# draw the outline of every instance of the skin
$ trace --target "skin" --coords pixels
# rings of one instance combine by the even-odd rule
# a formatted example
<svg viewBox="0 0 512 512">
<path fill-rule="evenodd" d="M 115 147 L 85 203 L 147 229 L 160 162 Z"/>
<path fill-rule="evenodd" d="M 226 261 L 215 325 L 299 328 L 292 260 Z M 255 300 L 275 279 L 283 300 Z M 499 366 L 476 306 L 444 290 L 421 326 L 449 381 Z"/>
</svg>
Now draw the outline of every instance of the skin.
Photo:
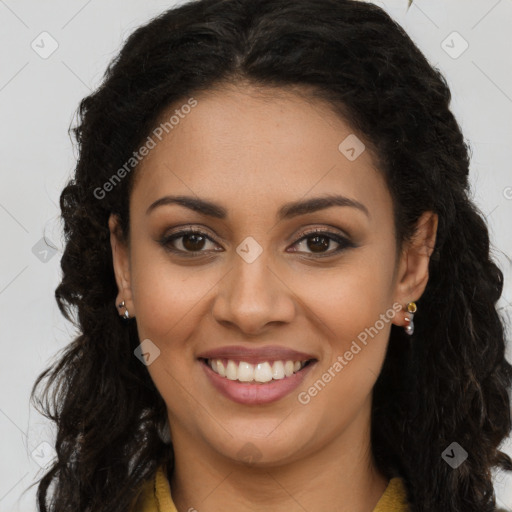
<svg viewBox="0 0 512 512">
<path fill-rule="evenodd" d="M 199 104 L 140 162 L 130 200 L 130 241 L 126 245 L 118 235 L 116 216 L 109 218 L 115 275 L 119 291 L 117 303 L 124 299 L 131 316 L 135 316 L 140 340 L 149 338 L 162 352 L 147 368 L 166 404 L 175 454 L 175 471 L 169 476 L 173 499 L 180 512 L 194 508 L 202 512 L 240 510 L 372 512 L 389 481 L 375 468 L 370 445 L 370 419 L 373 389 L 384 360 L 391 324 L 405 326 L 408 313 L 401 309 L 306 406 L 299 403 L 296 395 L 312 386 L 361 333 L 397 303 L 403 306 L 420 298 L 428 281 L 428 264 L 437 231 L 437 216 L 428 211 L 419 218 L 416 235 L 397 255 L 391 195 L 368 150 L 351 162 L 337 148 L 353 130 L 324 104 L 287 91 L 230 86 L 194 96 Z M 276 344 L 313 354 L 318 361 L 296 391 L 272 404 L 247 406 L 230 401 L 213 388 L 196 356 L 203 351 L 225 345 L 265 346 Z M 351 206 L 336 206 L 278 222 L 276 212 L 286 202 L 339 193 L 365 204 L 369 215 Z M 185 224 L 199 229 L 212 239 L 196 245 L 202 255 L 195 259 L 167 252 L 158 239 L 177 230 Z M 163 205 L 146 214 L 148 207 L 160 197 L 172 194 L 192 195 L 218 203 L 229 211 L 226 220 L 214 219 L 178 205 Z M 314 227 L 347 237 L 357 246 L 333 253 L 340 245 L 333 240 L 317 253 L 302 233 Z M 238 245 L 251 235 L 264 251 L 250 264 L 235 252 Z M 249 442 L 256 447 L 259 459 L 253 463 L 242 462 L 238 453 Z M 174 241 L 175 249 L 192 252 L 195 245 L 184 237 Z"/>
</svg>

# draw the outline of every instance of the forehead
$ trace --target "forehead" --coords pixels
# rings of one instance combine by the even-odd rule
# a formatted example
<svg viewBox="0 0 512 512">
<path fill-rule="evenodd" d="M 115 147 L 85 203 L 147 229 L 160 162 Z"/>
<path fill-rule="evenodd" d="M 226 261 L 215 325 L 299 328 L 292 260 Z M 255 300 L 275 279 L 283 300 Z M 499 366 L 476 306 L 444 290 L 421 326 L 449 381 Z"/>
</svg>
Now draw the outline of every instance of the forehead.
<svg viewBox="0 0 512 512">
<path fill-rule="evenodd" d="M 361 136 L 357 136 L 349 124 L 334 112 L 326 103 L 303 94 L 284 89 L 245 87 L 225 87 L 194 95 L 195 107 L 181 110 L 180 106 L 188 104 L 186 98 L 165 111 L 158 122 L 165 123 L 174 115 L 173 127 L 166 132 L 137 168 L 132 200 L 148 204 L 164 194 L 182 193 L 214 198 L 218 202 L 227 205 L 239 202 L 252 202 L 261 209 L 264 200 L 285 202 L 296 200 L 304 196 L 338 192 L 367 204 L 369 208 L 380 202 L 389 203 L 390 199 L 384 180 Z"/>
</svg>

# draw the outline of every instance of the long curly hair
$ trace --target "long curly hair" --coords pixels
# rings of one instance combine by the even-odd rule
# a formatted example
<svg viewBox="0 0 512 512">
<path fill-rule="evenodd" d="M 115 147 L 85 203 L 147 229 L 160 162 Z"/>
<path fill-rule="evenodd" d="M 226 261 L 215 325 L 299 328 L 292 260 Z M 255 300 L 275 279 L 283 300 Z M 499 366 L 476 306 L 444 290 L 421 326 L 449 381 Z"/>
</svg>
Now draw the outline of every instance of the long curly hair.
<svg viewBox="0 0 512 512">
<path fill-rule="evenodd" d="M 470 149 L 450 108 L 451 94 L 444 76 L 431 65 L 401 27 L 381 8 L 357 0 L 195 0 L 168 10 L 134 31 L 106 70 L 101 86 L 80 102 L 77 124 L 71 128 L 79 150 L 77 166 L 59 198 L 66 246 L 61 260 L 62 278 L 54 293 L 61 313 L 78 328 L 78 336 L 67 346 L 56 364 L 48 367 L 35 381 L 31 398 L 45 379 L 46 383 L 35 405 L 57 425 L 56 459 L 38 483 L 37 500 L 40 512 L 113 512 L 130 510 L 140 490 L 162 464 L 173 471 L 173 448 L 162 436 L 167 420 L 166 406 L 143 364 L 133 355 L 139 341 L 135 318 L 124 322 L 115 306 L 116 290 L 107 220 L 112 212 L 120 216 L 122 236 L 129 236 L 128 204 L 137 166 L 106 193 L 97 193 L 149 135 L 163 112 L 196 94 L 226 84 L 250 83 L 263 87 L 287 88 L 329 103 L 373 153 L 393 198 L 397 248 L 412 237 L 420 215 L 429 209 L 439 215 L 437 238 L 429 265 L 429 282 L 418 304 L 413 337 L 393 324 L 384 364 L 374 388 L 371 442 L 376 465 L 384 475 L 403 477 L 413 512 L 488 512 L 496 510 L 491 469 L 512 470 L 512 460 L 498 448 L 511 431 L 511 401 L 512 367 L 505 358 L 505 320 L 495 307 L 503 288 L 503 273 L 492 260 L 488 230 L 483 215 L 470 198 L 469 175 Z M 455 441 L 468 452 L 467 459 L 454 470 L 441 455 Z"/>
</svg>

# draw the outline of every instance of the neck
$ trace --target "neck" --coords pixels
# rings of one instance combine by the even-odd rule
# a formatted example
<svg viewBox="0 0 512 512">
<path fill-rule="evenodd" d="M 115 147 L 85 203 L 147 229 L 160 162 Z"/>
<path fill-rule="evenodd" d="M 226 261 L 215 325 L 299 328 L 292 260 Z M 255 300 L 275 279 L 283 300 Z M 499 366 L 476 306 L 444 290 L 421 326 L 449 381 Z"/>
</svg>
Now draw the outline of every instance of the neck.
<svg viewBox="0 0 512 512">
<path fill-rule="evenodd" d="M 308 511 L 315 512 L 334 510 L 341 512 L 372 512 L 387 486 L 389 480 L 377 470 L 371 454 L 369 429 L 362 434 L 361 421 L 353 421 L 340 436 L 334 438 L 320 449 L 316 446 L 308 452 L 304 451 L 300 458 L 284 464 L 248 465 L 224 457 L 179 428 L 173 428 L 175 461 L 174 470 L 169 479 L 173 500 L 179 512 L 197 511 L 204 512 L 223 512 L 229 503 L 229 509 L 245 512 L 270 509 L 276 512 Z"/>
</svg>

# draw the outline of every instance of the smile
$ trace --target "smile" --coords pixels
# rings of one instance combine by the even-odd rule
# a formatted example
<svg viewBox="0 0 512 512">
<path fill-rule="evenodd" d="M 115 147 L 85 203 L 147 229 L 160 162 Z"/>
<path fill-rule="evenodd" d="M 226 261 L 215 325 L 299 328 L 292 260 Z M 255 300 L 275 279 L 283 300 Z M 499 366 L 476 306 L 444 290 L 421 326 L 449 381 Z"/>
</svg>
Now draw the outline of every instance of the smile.
<svg viewBox="0 0 512 512">
<path fill-rule="evenodd" d="M 281 380 L 291 376 L 295 373 L 301 370 L 313 360 L 301 361 L 285 360 L 267 361 L 263 361 L 253 364 L 243 361 L 235 361 L 231 359 L 202 359 L 216 374 L 229 380 L 247 383 L 267 383 L 273 380 Z"/>
<path fill-rule="evenodd" d="M 236 362 L 229 359 L 213 359 L 199 358 L 199 362 L 210 384 L 222 395 L 232 401 L 248 406 L 254 406 L 268 404 L 282 399 L 293 392 L 304 380 L 308 374 L 318 361 L 314 359 L 303 361 L 284 360 L 264 361 L 250 363 L 243 361 Z"/>
</svg>

